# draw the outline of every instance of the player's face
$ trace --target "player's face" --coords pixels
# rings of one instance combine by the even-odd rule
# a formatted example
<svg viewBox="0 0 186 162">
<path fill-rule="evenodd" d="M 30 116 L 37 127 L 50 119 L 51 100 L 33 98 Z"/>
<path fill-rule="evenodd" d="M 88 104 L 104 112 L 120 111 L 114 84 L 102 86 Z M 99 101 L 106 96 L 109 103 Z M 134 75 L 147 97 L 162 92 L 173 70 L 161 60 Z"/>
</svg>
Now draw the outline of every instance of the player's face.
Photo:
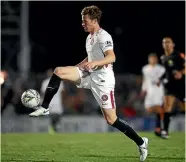
<svg viewBox="0 0 186 162">
<path fill-rule="evenodd" d="M 164 50 L 172 50 L 174 48 L 174 44 L 171 38 L 164 38 L 162 42 L 162 47 L 163 45 Z"/>
<path fill-rule="evenodd" d="M 94 28 L 95 22 L 95 20 L 91 20 L 88 15 L 83 15 L 82 18 L 82 25 L 86 33 L 87 32 L 92 32 Z"/>
<path fill-rule="evenodd" d="M 149 64 L 153 65 L 157 64 L 158 61 L 156 56 L 150 56 L 148 59 Z"/>
</svg>

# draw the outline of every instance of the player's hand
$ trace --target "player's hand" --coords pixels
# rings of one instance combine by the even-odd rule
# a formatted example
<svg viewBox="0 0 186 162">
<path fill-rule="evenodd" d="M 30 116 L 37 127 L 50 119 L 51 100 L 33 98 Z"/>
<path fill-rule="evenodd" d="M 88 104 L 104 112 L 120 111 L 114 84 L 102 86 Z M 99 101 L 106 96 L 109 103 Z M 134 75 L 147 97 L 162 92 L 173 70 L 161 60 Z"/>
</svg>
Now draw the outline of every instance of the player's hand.
<svg viewBox="0 0 186 162">
<path fill-rule="evenodd" d="M 77 65 L 76 66 L 80 68 L 84 69 L 87 62 L 83 62 L 85 63 L 81 63 Z"/>
<path fill-rule="evenodd" d="M 161 82 L 159 81 L 153 81 L 152 84 L 158 86 L 159 87 Z"/>
<path fill-rule="evenodd" d="M 161 83 L 160 81 L 159 81 L 155 84 L 159 87 Z"/>
<path fill-rule="evenodd" d="M 87 62 L 84 67 L 85 69 L 89 71 L 92 70 L 96 69 L 98 67 L 98 63 L 95 61 L 91 62 Z"/>
<path fill-rule="evenodd" d="M 182 72 L 174 70 L 176 71 L 173 72 L 174 78 L 178 80 L 182 78 Z"/>
</svg>

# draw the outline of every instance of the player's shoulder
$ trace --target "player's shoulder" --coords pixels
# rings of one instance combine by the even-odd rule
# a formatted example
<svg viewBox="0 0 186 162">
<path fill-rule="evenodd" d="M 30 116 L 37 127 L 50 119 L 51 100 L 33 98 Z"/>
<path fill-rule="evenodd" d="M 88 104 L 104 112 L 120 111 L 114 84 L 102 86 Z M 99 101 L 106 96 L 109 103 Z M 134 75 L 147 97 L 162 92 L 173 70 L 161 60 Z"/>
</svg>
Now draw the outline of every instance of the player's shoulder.
<svg viewBox="0 0 186 162">
<path fill-rule="evenodd" d="M 181 52 L 177 50 L 174 50 L 172 54 L 175 55 L 179 55 Z"/>
<path fill-rule="evenodd" d="M 86 40 L 87 40 L 91 38 L 91 34 L 88 34 Z"/>
<path fill-rule="evenodd" d="M 174 53 L 174 55 L 178 56 L 184 59 L 185 59 L 185 54 L 184 53 L 177 50 L 175 50 Z"/>
<path fill-rule="evenodd" d="M 104 29 L 100 29 L 97 33 L 97 35 L 98 39 L 111 38 L 112 38 L 110 34 L 105 30 Z"/>
<path fill-rule="evenodd" d="M 142 72 L 143 72 L 150 66 L 147 64 L 142 67 Z"/>
<path fill-rule="evenodd" d="M 101 28 L 98 32 L 97 34 L 100 35 L 109 35 L 110 37 L 110 34 L 105 30 Z"/>
<path fill-rule="evenodd" d="M 160 69 L 164 69 L 164 66 L 160 64 L 157 64 L 156 67 Z"/>
</svg>

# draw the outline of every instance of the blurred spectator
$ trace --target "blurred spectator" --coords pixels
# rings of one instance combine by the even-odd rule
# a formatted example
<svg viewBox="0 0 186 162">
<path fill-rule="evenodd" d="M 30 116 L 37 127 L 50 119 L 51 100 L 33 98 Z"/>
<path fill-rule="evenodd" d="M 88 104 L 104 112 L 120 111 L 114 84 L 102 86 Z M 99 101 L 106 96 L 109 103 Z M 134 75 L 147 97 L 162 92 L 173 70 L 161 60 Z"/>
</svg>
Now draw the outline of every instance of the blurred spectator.
<svg viewBox="0 0 186 162">
<path fill-rule="evenodd" d="M 131 106 L 124 106 L 126 107 L 122 108 L 122 112 L 124 117 L 135 117 L 136 116 L 136 112 L 134 108 Z"/>
</svg>

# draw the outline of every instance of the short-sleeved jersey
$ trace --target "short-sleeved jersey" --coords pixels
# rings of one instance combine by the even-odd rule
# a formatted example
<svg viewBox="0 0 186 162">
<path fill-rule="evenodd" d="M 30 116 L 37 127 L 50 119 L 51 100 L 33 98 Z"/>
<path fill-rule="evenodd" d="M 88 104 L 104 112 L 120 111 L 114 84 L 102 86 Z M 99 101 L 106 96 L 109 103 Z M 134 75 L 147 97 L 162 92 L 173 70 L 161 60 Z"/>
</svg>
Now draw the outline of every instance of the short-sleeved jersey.
<svg viewBox="0 0 186 162">
<path fill-rule="evenodd" d="M 185 56 L 182 52 L 181 54 L 180 52 L 175 50 L 172 54 L 168 56 L 164 55 L 161 56 L 161 61 L 163 66 L 165 67 L 166 71 L 166 79 L 168 79 L 168 81 L 172 81 L 176 79 L 174 78 L 173 74 L 174 70 L 178 70 L 179 71 L 184 69 L 185 60 Z"/>
<path fill-rule="evenodd" d="M 157 87 L 156 82 L 157 84 L 163 74 L 165 73 L 165 69 L 162 65 L 158 64 L 157 64 L 154 66 L 152 66 L 148 64 L 149 65 L 146 65 L 142 68 L 143 80 L 142 90 L 144 91 L 148 91 L 149 88 Z M 163 86 L 162 84 L 159 86 Z"/>
<path fill-rule="evenodd" d="M 113 50 L 113 41 L 111 36 L 109 33 L 102 29 L 100 29 L 100 30 L 93 34 L 94 35 L 89 34 L 86 40 L 86 49 L 88 57 L 88 62 L 90 62 L 104 59 L 105 55 L 104 52 L 106 52 L 108 50 Z M 104 67 L 100 67 L 96 70 L 90 73 L 90 76 L 93 82 L 94 81 L 96 84 L 101 85 L 111 85 L 115 84 L 115 80 L 112 63 L 107 65 L 102 66 Z"/>
</svg>

